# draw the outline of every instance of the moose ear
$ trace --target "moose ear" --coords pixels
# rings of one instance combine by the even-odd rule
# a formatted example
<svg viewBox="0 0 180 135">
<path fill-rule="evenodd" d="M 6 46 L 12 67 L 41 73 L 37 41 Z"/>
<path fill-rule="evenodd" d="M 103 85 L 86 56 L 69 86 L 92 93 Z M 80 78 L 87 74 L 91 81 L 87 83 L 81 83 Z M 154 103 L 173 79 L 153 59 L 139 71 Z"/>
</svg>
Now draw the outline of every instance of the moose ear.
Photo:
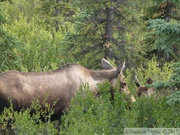
<svg viewBox="0 0 180 135">
<path fill-rule="evenodd" d="M 101 59 L 103 69 L 113 69 L 114 68 L 106 59 L 102 58 L 102 61 Z"/>
<path fill-rule="evenodd" d="M 116 72 L 117 72 L 118 75 L 119 73 L 122 74 L 124 73 L 122 73 L 125 67 L 125 62 L 124 60 L 123 64 L 118 67 Z"/>
</svg>

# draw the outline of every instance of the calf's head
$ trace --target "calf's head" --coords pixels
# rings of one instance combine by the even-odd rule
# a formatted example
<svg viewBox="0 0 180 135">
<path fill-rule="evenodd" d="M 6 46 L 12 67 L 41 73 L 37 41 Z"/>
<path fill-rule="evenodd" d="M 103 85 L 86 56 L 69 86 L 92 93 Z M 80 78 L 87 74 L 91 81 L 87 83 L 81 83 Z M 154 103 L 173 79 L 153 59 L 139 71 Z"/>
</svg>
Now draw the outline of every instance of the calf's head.
<svg viewBox="0 0 180 135">
<path fill-rule="evenodd" d="M 137 77 L 137 74 L 135 77 L 135 83 L 138 88 L 137 93 L 138 97 L 144 96 L 148 97 L 152 95 L 152 93 L 153 95 L 155 91 L 154 88 L 147 88 L 146 86 L 142 86 L 139 81 Z M 147 79 L 146 83 L 150 85 L 151 84 L 153 83 L 152 79 L 150 78 L 148 79 Z"/>
</svg>

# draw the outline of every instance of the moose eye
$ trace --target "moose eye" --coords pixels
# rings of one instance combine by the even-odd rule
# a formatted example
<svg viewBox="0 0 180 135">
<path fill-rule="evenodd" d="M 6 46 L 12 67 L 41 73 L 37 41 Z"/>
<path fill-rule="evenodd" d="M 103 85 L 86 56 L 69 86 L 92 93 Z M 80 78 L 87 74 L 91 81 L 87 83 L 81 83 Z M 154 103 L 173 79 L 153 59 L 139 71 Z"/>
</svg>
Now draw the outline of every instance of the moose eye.
<svg viewBox="0 0 180 135">
<path fill-rule="evenodd" d="M 121 82 L 120 84 L 121 88 L 122 88 L 126 87 L 126 83 L 125 82 Z"/>
</svg>

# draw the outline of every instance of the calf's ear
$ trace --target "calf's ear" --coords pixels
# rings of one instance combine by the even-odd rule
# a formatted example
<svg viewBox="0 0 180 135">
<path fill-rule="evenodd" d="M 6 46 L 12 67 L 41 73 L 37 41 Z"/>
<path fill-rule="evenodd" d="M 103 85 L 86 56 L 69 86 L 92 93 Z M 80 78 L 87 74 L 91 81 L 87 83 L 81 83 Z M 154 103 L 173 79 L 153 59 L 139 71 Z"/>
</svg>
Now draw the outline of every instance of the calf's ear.
<svg viewBox="0 0 180 135">
<path fill-rule="evenodd" d="M 113 69 L 114 68 L 106 59 L 102 58 L 102 61 L 101 59 L 103 69 Z"/>
</svg>

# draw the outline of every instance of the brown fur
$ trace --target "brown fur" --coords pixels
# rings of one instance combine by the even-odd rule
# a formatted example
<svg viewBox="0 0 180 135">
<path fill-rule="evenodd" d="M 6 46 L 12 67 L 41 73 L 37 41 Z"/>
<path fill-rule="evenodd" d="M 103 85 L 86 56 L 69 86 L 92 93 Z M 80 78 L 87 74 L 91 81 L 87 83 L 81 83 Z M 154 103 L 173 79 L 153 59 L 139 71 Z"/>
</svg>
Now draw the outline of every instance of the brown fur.
<svg viewBox="0 0 180 135">
<path fill-rule="evenodd" d="M 152 85 L 153 81 L 151 78 L 148 78 L 146 82 L 146 83 L 150 85 L 151 83 Z"/>
<path fill-rule="evenodd" d="M 141 85 L 136 75 L 135 77 L 135 83 L 138 88 L 137 93 L 138 97 L 140 97 L 144 95 L 145 96 L 150 96 L 154 93 L 154 89 L 152 88 L 148 88 L 150 89 L 146 88 L 148 87 L 142 86 Z M 151 78 L 150 78 L 148 79 L 147 79 L 146 83 L 148 84 L 152 84 L 153 82 Z"/>
<path fill-rule="evenodd" d="M 120 68 L 115 69 L 107 60 L 103 59 L 102 64 L 105 70 L 91 70 L 77 64 L 69 64 L 60 69 L 50 72 L 45 73 L 39 72 L 25 72 L 11 71 L 0 74 L 0 113 L 5 107 L 9 107 L 9 103 L 8 98 L 10 97 L 14 106 L 14 110 L 21 110 L 19 109 L 30 107 L 32 100 L 38 99 L 41 104 L 47 96 L 47 102 L 52 105 L 55 100 L 58 100 L 54 108 L 54 115 L 56 120 L 62 113 L 62 111 L 65 111 L 69 106 L 71 99 L 79 88 L 83 83 L 88 83 L 93 94 L 96 95 L 97 93 L 97 84 L 102 83 L 106 81 L 110 81 L 113 86 L 117 79 L 119 83 L 119 81 L 117 77 L 120 72 Z M 120 78 L 121 88 L 122 90 L 128 86 L 123 81 L 122 83 Z"/>
<path fill-rule="evenodd" d="M 146 87 L 142 86 L 140 86 L 139 88 L 138 86 L 137 94 L 139 97 L 144 94 L 146 95 L 148 90 Z"/>
</svg>

